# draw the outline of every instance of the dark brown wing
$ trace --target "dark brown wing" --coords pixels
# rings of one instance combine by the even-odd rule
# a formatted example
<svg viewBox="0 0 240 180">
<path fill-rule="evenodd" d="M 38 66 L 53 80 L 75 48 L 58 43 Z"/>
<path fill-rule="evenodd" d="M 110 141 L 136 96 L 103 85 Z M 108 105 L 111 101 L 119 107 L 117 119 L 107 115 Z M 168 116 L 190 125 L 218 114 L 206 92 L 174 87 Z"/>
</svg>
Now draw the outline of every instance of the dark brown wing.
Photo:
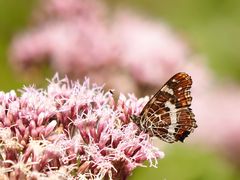
<svg viewBox="0 0 240 180">
<path fill-rule="evenodd" d="M 190 92 L 190 89 L 192 84 L 192 80 L 190 76 L 186 73 L 180 72 L 175 75 L 170 79 L 162 87 L 149 101 L 145 106 L 140 114 L 143 128 L 147 129 L 150 134 L 156 136 L 165 141 L 171 143 L 177 141 L 183 141 L 187 135 L 191 133 L 197 126 L 195 121 L 194 116 L 190 107 L 192 99 Z"/>
</svg>

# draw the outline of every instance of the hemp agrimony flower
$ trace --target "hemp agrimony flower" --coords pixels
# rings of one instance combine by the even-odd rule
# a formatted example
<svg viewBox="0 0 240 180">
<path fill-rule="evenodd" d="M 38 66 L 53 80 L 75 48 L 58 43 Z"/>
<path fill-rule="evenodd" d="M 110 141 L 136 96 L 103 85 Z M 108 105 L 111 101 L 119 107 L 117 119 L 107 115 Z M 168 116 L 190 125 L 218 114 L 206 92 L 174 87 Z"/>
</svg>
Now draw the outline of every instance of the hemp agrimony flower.
<svg viewBox="0 0 240 180">
<path fill-rule="evenodd" d="M 46 89 L 37 89 L 34 87 L 24 87 L 20 92 L 19 97 L 13 90 L 7 93 L 1 92 L 0 97 L 0 178 L 27 179 L 51 178 L 58 179 L 126 179 L 137 166 L 143 166 L 143 162 L 146 160 L 150 162 L 150 166 L 156 166 L 158 158 L 162 158 L 164 154 L 151 144 L 148 134 L 138 132 L 138 127 L 129 119 L 132 114 L 138 114 L 149 99 L 148 97 L 138 99 L 133 95 L 126 96 L 122 94 L 116 102 L 110 92 L 104 92 L 102 87 L 95 84 L 91 85 L 87 78 L 81 85 L 78 81 L 72 82 L 67 79 L 69 78 L 59 79 L 58 75 L 55 75 Z"/>
</svg>

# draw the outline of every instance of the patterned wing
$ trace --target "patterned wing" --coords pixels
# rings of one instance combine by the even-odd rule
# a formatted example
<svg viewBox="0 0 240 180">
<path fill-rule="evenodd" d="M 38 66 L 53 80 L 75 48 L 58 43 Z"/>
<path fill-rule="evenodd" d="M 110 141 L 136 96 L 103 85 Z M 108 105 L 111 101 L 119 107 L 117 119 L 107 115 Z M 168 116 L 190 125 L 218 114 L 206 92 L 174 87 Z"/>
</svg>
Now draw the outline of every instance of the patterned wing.
<svg viewBox="0 0 240 180">
<path fill-rule="evenodd" d="M 180 72 L 175 75 L 170 79 L 163 86 L 149 101 L 143 109 L 140 115 L 139 126 L 146 131 L 151 135 L 159 137 L 162 140 L 167 142 L 172 143 L 176 141 L 183 141 L 197 126 L 195 121 L 194 116 L 190 107 L 192 99 L 190 92 L 192 81 L 191 77 L 187 73 Z"/>
</svg>

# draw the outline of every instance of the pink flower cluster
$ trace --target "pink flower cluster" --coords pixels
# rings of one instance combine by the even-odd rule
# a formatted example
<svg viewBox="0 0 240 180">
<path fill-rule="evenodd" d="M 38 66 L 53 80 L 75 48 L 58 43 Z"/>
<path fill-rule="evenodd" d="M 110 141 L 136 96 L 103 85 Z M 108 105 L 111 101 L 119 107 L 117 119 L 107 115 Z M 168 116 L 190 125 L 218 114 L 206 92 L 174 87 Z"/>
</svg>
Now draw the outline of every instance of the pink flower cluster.
<svg viewBox="0 0 240 180">
<path fill-rule="evenodd" d="M 138 114 L 148 99 L 148 97 L 138 99 L 131 95 L 127 96 L 121 95 L 117 102 L 113 98 L 111 92 L 104 93 L 101 87 L 94 84 L 91 86 L 87 78 L 82 85 L 78 82 L 71 82 L 67 78 L 61 79 L 56 75 L 50 82 L 47 89 L 37 89 L 33 87 L 26 87 L 21 90 L 19 97 L 13 90 L 7 93 L 0 92 L 0 179 L 8 178 L 13 179 L 37 179 L 41 178 L 64 179 L 126 179 L 137 166 L 143 166 L 143 162 L 146 160 L 150 162 L 150 166 L 156 167 L 158 158 L 163 158 L 164 154 L 152 145 L 148 135 L 143 133 L 139 133 L 136 125 L 130 121 L 131 114 Z"/>
<path fill-rule="evenodd" d="M 209 89 L 206 94 L 202 94 L 198 96 L 193 105 L 193 108 L 197 110 L 195 114 L 197 119 L 199 119 L 198 123 L 199 127 L 194 136 L 203 144 L 214 148 L 223 153 L 233 162 L 239 166 L 240 166 L 240 159 L 239 155 L 240 151 L 240 119 L 238 115 L 238 108 L 240 105 L 240 88 L 235 85 L 227 84 L 224 88 L 219 85 L 213 88 Z"/>
<path fill-rule="evenodd" d="M 98 68 L 107 63 L 113 58 L 113 48 L 111 48 L 111 42 L 108 36 L 107 28 L 101 17 L 101 6 L 94 0 L 85 1 L 85 0 L 58 1 L 54 0 L 44 1 L 42 8 L 35 15 L 35 19 L 38 19 L 40 25 L 25 33 L 17 37 L 12 46 L 12 53 L 11 53 L 13 64 L 19 64 L 17 68 L 21 68 L 24 70 L 28 67 L 45 63 L 49 61 L 54 69 L 64 74 L 70 74 L 70 72 L 75 75 L 83 75 L 90 69 Z M 43 17 L 47 19 L 43 24 Z"/>
<path fill-rule="evenodd" d="M 184 41 L 164 23 L 157 23 L 145 18 L 141 18 L 128 11 L 110 12 L 102 1 L 92 0 L 77 0 L 65 1 L 49 0 L 43 2 L 39 8 L 35 11 L 34 19 L 37 24 L 29 30 L 15 37 L 11 46 L 10 53 L 12 64 L 15 68 L 25 70 L 30 67 L 45 63 L 49 63 L 53 70 L 61 73 L 71 75 L 71 77 L 83 77 L 86 75 L 95 81 L 103 83 L 107 82 L 110 86 L 125 92 L 136 91 L 139 85 L 145 85 L 154 86 L 179 70 L 189 57 L 190 52 Z M 126 83 L 124 87 L 116 83 L 115 79 L 119 79 Z M 158 70 L 152 70 L 158 67 Z M 141 76 L 138 75 L 141 71 Z"/>
</svg>

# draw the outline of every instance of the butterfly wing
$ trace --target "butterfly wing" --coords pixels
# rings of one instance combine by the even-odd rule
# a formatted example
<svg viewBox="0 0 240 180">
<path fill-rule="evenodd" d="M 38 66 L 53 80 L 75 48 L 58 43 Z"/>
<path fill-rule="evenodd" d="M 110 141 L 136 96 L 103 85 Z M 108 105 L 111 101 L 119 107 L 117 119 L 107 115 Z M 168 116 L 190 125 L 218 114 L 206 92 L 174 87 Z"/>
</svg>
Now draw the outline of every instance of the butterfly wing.
<svg viewBox="0 0 240 180">
<path fill-rule="evenodd" d="M 151 135 L 159 137 L 162 140 L 167 142 L 172 143 L 176 141 L 183 141 L 197 126 L 195 121 L 194 116 L 190 107 L 192 99 L 190 92 L 192 81 L 191 77 L 187 73 L 180 72 L 175 75 L 166 82 L 162 87 L 149 101 L 145 106 L 140 114 L 141 120 L 140 119 L 141 128 L 147 129 L 150 134 Z"/>
</svg>

